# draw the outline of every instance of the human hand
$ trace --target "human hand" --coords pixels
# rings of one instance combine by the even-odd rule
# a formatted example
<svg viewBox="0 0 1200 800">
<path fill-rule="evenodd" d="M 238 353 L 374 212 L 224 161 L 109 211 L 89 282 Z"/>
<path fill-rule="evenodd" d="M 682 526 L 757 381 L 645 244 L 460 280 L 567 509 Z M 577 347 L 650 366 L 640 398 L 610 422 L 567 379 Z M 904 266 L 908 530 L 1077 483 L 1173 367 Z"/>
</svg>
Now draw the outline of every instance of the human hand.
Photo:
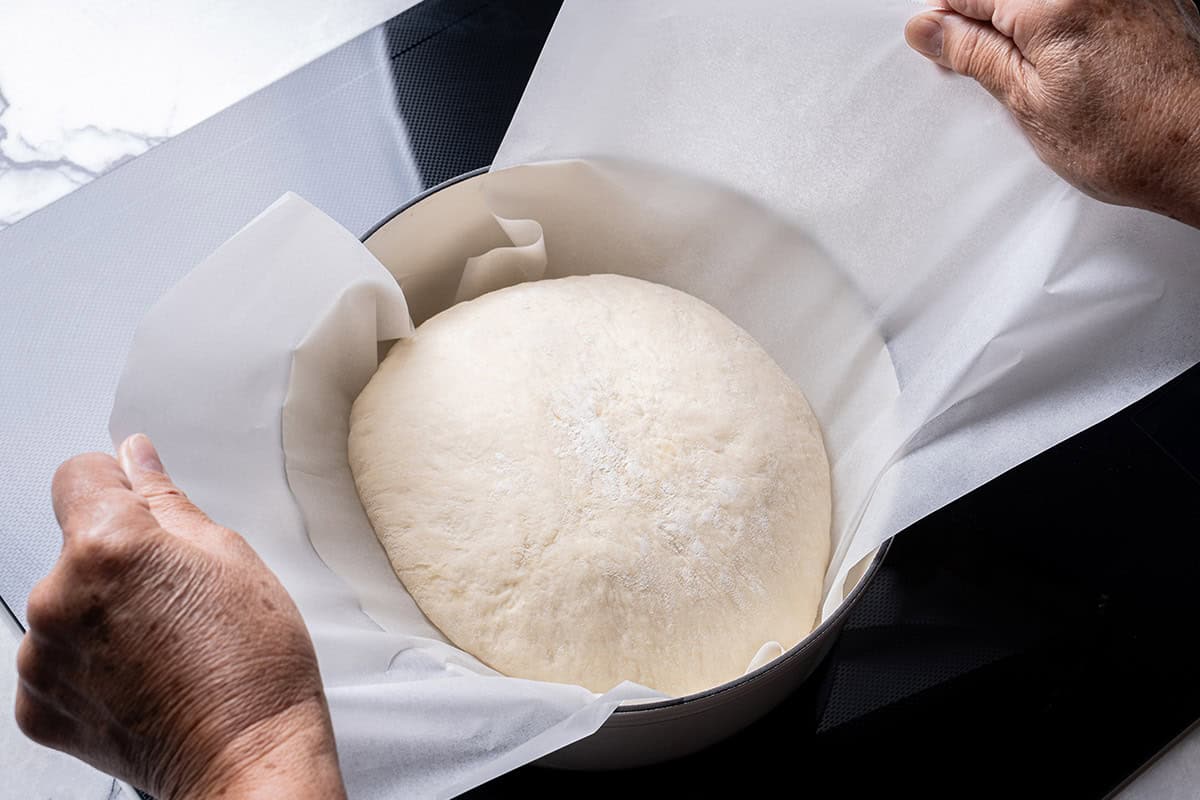
<svg viewBox="0 0 1200 800">
<path fill-rule="evenodd" d="M 30 739 L 71 754 L 168 800 L 214 797 L 344 798 L 330 721 L 312 643 L 298 610 L 278 580 L 240 535 L 211 521 L 177 489 L 163 470 L 150 440 L 138 434 L 121 445 L 118 460 L 94 452 L 64 462 L 54 477 L 52 495 L 64 539 L 58 563 L 31 593 L 27 606 L 29 628 L 18 653 L 17 722 Z"/>
<path fill-rule="evenodd" d="M 1098 200 L 1157 211 L 1200 228 L 1200 17 L 1192 0 L 935 0 L 940 8 L 918 14 L 908 22 L 904 33 L 909 45 L 940 65 L 973 78 L 1006 105 L 1025 132 L 1040 158 L 1062 177 Z"/>
</svg>

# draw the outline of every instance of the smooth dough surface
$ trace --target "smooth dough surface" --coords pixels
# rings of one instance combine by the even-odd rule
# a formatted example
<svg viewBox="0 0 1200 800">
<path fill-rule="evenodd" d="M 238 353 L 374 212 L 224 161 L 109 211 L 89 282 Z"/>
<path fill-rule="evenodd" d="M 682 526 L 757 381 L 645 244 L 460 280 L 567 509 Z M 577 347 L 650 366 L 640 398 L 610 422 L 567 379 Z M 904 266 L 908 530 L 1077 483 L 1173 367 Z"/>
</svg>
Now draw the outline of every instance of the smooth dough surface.
<svg viewBox="0 0 1200 800">
<path fill-rule="evenodd" d="M 789 648 L 811 631 L 817 613 L 830 546 L 831 489 L 828 464 L 817 421 L 799 389 L 749 335 L 706 303 L 668 287 L 622 276 L 590 275 L 520 284 L 456 305 L 423 323 L 412 337 L 396 343 L 352 408 L 349 455 L 360 497 L 396 573 L 425 614 L 454 644 L 510 676 L 579 684 L 600 693 L 627 679 L 676 696 L 710 688 L 742 674 L 762 644 L 774 640 Z"/>
</svg>

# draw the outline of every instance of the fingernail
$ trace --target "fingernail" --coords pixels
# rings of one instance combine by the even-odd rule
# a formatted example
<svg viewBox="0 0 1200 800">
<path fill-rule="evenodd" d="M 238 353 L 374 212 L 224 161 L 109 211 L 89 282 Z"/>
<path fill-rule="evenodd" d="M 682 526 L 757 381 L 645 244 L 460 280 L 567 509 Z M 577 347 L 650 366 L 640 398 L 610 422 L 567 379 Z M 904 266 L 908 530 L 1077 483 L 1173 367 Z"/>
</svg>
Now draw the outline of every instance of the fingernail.
<svg viewBox="0 0 1200 800">
<path fill-rule="evenodd" d="M 943 31 L 939 20 L 933 14 L 926 14 L 912 18 L 906 27 L 906 38 L 910 46 L 927 57 L 934 59 L 941 57 L 943 46 Z"/>
<path fill-rule="evenodd" d="M 138 433 L 128 438 L 125 443 L 124 447 L 129 458 L 141 469 L 145 471 L 160 473 L 164 471 L 162 463 L 152 442 L 145 434 Z"/>
</svg>

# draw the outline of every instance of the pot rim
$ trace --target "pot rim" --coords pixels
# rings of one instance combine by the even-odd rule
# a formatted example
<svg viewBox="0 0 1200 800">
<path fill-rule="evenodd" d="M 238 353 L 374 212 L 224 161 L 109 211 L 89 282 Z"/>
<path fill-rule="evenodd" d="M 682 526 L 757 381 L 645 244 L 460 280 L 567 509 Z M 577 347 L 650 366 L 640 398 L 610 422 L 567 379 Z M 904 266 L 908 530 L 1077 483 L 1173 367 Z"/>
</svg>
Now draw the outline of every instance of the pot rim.
<svg viewBox="0 0 1200 800">
<path fill-rule="evenodd" d="M 741 687 L 787 665 L 802 655 L 819 640 L 842 626 L 844 619 L 877 573 L 891 545 L 890 538 L 880 545 L 875 556 L 857 584 L 830 616 L 815 627 L 799 642 L 782 655 L 754 670 L 706 690 L 676 697 L 627 705 L 620 705 L 614 710 L 614 714 L 654 711 L 684 705 L 713 697 Z M 492 167 L 484 166 L 466 172 L 428 188 L 401 205 L 382 219 L 359 238 L 363 243 L 398 216 L 429 197 L 451 186 L 487 173 Z"/>
</svg>

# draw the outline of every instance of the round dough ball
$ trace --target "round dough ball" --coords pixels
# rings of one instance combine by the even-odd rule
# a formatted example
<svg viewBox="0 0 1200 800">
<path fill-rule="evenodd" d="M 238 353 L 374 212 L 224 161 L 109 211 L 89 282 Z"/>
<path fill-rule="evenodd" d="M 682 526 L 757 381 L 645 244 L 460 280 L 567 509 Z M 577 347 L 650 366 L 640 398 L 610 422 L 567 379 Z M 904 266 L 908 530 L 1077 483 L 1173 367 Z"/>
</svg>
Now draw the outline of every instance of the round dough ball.
<svg viewBox="0 0 1200 800">
<path fill-rule="evenodd" d="M 794 646 L 814 625 L 830 548 L 831 480 L 819 426 L 802 393 L 752 338 L 711 306 L 672 288 L 617 275 L 592 275 L 519 284 L 452 307 L 422 324 L 413 337 L 397 341 L 353 406 L 348 453 L 361 500 L 396 573 L 425 614 L 454 644 L 510 676 L 578 684 L 600 693 L 627 679 L 673 695 L 705 690 L 741 675 L 764 642 Z"/>
</svg>

